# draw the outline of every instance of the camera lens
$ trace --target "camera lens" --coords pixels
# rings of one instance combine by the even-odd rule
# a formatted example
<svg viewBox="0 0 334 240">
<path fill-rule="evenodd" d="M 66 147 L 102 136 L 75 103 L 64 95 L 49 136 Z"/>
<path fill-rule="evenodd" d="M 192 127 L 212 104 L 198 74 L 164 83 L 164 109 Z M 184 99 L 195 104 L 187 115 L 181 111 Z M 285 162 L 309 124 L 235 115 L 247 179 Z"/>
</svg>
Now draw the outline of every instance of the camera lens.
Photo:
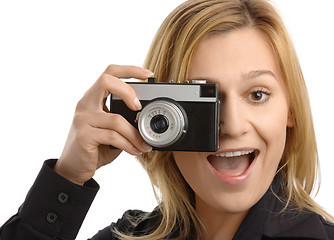
<svg viewBox="0 0 334 240">
<path fill-rule="evenodd" d="M 169 127 L 168 120 L 164 115 L 157 115 L 152 118 L 150 123 L 151 129 L 155 132 L 160 134 L 165 132 L 168 128 Z"/>
<path fill-rule="evenodd" d="M 138 129 L 141 135 L 146 142 L 151 145 L 158 148 L 162 148 L 167 147 L 179 141 L 184 134 L 185 136 L 188 124 L 187 116 L 182 106 L 177 102 L 172 99 L 162 98 L 164 99 L 155 99 L 143 107 L 142 111 L 137 114 Z"/>
</svg>

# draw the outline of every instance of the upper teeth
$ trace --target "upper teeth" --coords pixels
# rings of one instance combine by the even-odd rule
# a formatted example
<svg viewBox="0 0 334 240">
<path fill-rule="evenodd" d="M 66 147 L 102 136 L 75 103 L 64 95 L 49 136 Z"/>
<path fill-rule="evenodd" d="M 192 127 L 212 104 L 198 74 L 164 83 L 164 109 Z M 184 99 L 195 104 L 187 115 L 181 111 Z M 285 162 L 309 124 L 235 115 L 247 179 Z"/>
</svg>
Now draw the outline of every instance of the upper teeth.
<svg viewBox="0 0 334 240">
<path fill-rule="evenodd" d="M 249 154 L 254 152 L 254 150 L 241 150 L 243 151 L 228 152 L 224 152 L 219 154 L 215 154 L 215 156 L 222 157 L 232 157 L 244 155 Z"/>
</svg>

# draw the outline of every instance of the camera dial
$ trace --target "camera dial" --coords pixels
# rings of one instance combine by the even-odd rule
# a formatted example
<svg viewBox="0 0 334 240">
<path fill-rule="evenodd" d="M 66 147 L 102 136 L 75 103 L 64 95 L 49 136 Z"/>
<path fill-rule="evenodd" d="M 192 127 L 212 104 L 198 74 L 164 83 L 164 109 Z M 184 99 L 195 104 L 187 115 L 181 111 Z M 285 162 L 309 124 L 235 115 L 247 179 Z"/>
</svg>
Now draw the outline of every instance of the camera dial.
<svg viewBox="0 0 334 240">
<path fill-rule="evenodd" d="M 137 117 L 139 131 L 144 140 L 149 144 L 155 147 L 166 147 L 171 145 L 178 141 L 186 132 L 188 123 L 186 114 L 181 105 L 171 99 L 157 99 L 152 101 L 144 107 Z"/>
</svg>

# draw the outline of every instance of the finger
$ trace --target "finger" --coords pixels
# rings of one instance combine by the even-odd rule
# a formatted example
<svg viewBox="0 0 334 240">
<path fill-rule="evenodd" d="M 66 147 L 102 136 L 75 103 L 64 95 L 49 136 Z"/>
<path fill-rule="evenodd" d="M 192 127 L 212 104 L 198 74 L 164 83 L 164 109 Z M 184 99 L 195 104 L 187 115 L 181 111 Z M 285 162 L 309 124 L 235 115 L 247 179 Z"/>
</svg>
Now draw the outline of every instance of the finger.
<svg viewBox="0 0 334 240">
<path fill-rule="evenodd" d="M 141 109 L 141 105 L 137 97 L 135 92 L 131 86 L 114 76 L 107 74 L 102 74 L 101 76 L 94 84 L 85 94 L 82 99 L 78 102 L 77 111 L 103 111 L 103 110 L 105 104 L 105 100 L 111 93 L 121 98 L 126 104 L 130 109 L 135 111 Z"/>
<path fill-rule="evenodd" d="M 114 76 L 118 78 L 135 78 L 144 80 L 145 79 L 154 75 L 151 71 L 146 69 L 135 66 L 123 65 L 116 65 L 110 64 L 106 69 L 104 73 L 107 74 Z"/>
<path fill-rule="evenodd" d="M 122 99 L 129 108 L 135 111 L 141 109 L 141 105 L 137 97 L 135 92 L 131 86 L 118 78 L 114 76 L 107 74 L 103 74 L 100 79 L 101 80 L 97 83 L 97 87 L 104 91 L 101 92 L 103 100 L 107 97 L 111 94 L 112 94 Z"/>
<path fill-rule="evenodd" d="M 147 144 L 142 138 L 138 130 L 134 127 L 122 116 L 118 114 L 104 113 L 95 113 L 93 117 L 89 117 L 88 124 L 93 127 L 96 128 L 104 129 L 113 130 L 119 133 L 119 134 L 130 142 L 131 142 L 133 146 L 137 149 L 142 152 L 146 152 L 152 150 L 152 147 Z"/>
<path fill-rule="evenodd" d="M 95 110 L 99 109 L 103 109 L 104 104 L 104 100 L 110 93 L 114 94 L 122 99 L 126 104 L 129 108 L 136 111 L 141 109 L 141 105 L 134 91 L 130 86 L 119 79 L 120 78 L 131 78 L 146 79 L 154 74 L 148 70 L 143 69 L 139 67 L 131 66 L 109 65 L 105 71 L 89 90 L 86 93 L 79 103 L 79 107 L 89 107 L 92 111 L 95 105 Z"/>
<path fill-rule="evenodd" d="M 93 140 L 99 144 L 106 145 L 111 145 L 115 147 L 123 150 L 133 155 L 137 155 L 141 153 L 141 151 L 136 148 L 130 141 L 125 138 L 120 134 L 117 131 L 105 129 L 94 128 L 93 133 Z"/>
</svg>

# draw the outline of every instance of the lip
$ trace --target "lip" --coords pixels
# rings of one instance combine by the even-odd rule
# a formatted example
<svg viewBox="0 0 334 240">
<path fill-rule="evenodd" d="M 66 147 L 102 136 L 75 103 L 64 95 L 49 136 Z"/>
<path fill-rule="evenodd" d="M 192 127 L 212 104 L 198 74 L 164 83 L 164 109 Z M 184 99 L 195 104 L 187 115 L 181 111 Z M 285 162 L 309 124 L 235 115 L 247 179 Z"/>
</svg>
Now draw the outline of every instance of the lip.
<svg viewBox="0 0 334 240">
<path fill-rule="evenodd" d="M 245 151 L 254 150 L 255 157 L 254 159 L 245 172 L 237 176 L 227 176 L 220 173 L 213 167 L 209 161 L 208 159 L 207 161 L 208 163 L 210 168 L 215 176 L 221 181 L 226 184 L 231 185 L 236 185 L 244 183 L 250 176 L 253 171 L 254 167 L 256 163 L 260 152 L 258 149 L 254 148 L 240 148 L 236 149 L 226 149 L 216 152 L 210 155 L 212 155 L 219 154 L 229 152 Z"/>
</svg>

